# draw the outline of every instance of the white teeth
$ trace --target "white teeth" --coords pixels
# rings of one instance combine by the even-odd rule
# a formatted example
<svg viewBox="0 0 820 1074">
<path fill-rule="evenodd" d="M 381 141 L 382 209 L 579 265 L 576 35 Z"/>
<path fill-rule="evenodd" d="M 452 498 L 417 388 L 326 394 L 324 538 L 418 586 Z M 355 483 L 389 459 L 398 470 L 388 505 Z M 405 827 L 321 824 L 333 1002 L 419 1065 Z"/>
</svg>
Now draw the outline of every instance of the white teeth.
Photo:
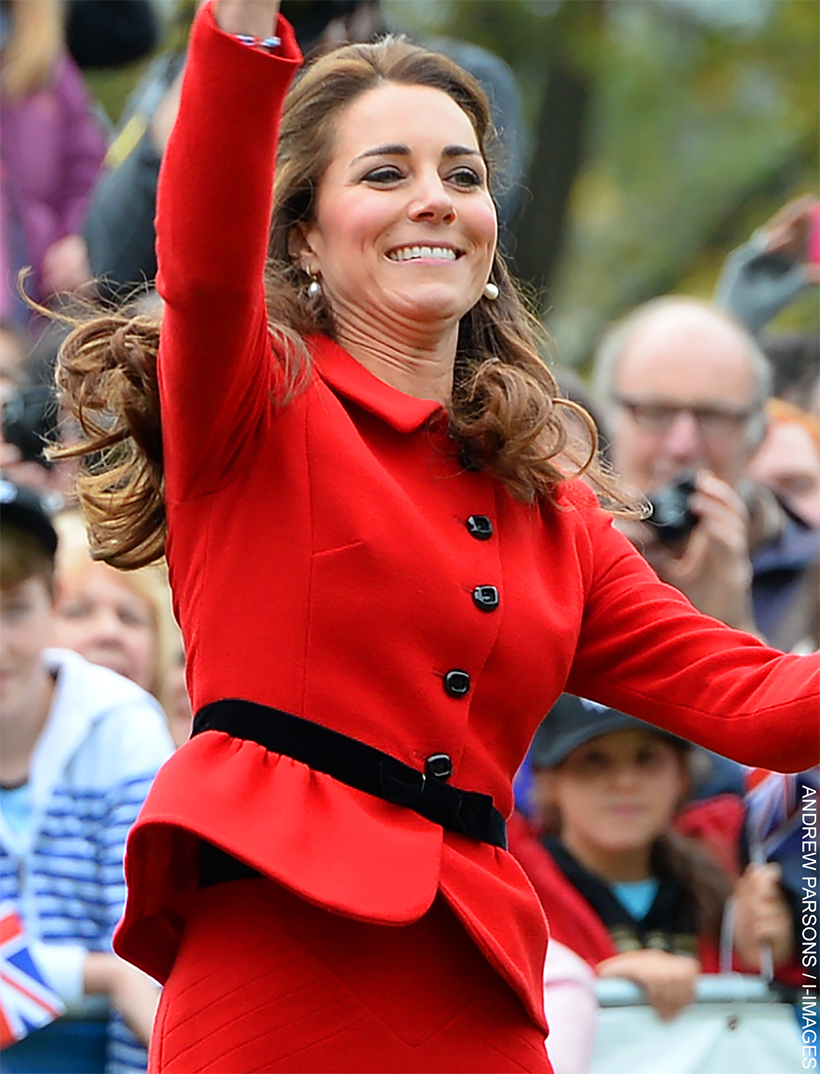
<svg viewBox="0 0 820 1074">
<path fill-rule="evenodd" d="M 402 261 L 417 259 L 430 259 L 455 260 L 457 255 L 454 250 L 446 247 L 416 246 L 407 246 L 391 251 L 388 255 L 391 260 Z"/>
</svg>

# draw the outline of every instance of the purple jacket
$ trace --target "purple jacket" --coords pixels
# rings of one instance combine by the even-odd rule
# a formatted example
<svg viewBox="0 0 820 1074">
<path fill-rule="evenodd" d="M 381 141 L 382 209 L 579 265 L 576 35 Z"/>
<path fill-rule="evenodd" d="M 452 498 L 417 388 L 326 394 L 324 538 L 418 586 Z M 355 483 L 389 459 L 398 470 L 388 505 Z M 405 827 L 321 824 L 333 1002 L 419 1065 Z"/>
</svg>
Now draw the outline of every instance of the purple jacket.
<svg viewBox="0 0 820 1074">
<path fill-rule="evenodd" d="M 42 299 L 41 267 L 44 255 L 53 242 L 80 229 L 87 201 L 105 154 L 105 132 L 93 112 L 91 102 L 80 72 L 67 54 L 57 64 L 53 83 L 15 102 L 0 96 L 0 157 L 2 181 L 0 185 L 0 221 L 3 225 L 0 258 L 0 318 L 14 317 L 16 305 L 14 276 L 21 266 L 31 265 L 35 275 L 26 287 L 35 299 Z"/>
</svg>

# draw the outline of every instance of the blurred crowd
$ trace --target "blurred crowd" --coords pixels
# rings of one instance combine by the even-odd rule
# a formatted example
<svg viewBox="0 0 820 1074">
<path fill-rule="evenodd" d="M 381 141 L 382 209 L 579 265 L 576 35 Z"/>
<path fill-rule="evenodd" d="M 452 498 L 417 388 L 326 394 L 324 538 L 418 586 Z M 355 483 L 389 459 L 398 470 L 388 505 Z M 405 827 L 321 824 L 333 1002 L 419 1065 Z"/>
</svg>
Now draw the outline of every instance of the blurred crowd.
<svg viewBox="0 0 820 1074">
<path fill-rule="evenodd" d="M 2 244 L 0 250 L 1 554 L 0 663 L 3 750 L 0 762 L 0 901 L 13 905 L 47 984 L 68 1014 L 26 1036 L 3 1053 L 4 1070 L 52 1071 L 67 1048 L 84 1057 L 78 1069 L 142 1070 L 157 988 L 111 953 L 111 934 L 123 905 L 123 841 L 158 766 L 188 737 L 192 716 L 185 683 L 184 651 L 163 566 L 121 572 L 93 558 L 73 498 L 74 460 L 44 454 L 46 444 L 69 447 L 82 434 L 61 416 L 51 369 L 65 329 L 48 312 L 70 318 L 78 303 L 131 300 L 156 305 L 153 221 L 159 165 L 176 115 L 185 46 L 164 51 L 160 6 L 145 0 L 1 0 Z M 588 381 L 557 367 L 561 388 L 596 417 L 602 451 L 633 492 L 653 506 L 645 521 L 618 523 L 659 574 L 703 612 L 787 651 L 810 652 L 820 647 L 820 352 L 816 333 L 770 331 L 775 315 L 820 281 L 820 202 L 809 195 L 789 203 L 728 257 L 710 298 L 663 294 L 629 312 L 599 340 Z M 732 969 L 799 984 L 797 853 L 785 834 L 797 801 L 762 820 L 755 803 L 778 776 L 746 769 L 613 710 L 565 694 L 543 722 L 519 776 L 510 843 L 547 910 L 554 940 L 544 975 L 557 1074 L 587 1070 L 596 1014 L 594 977 L 625 977 L 639 983 L 661 1018 L 672 1019 L 692 1000 L 698 975 Z M 506 243 L 524 169 L 523 107 L 513 74 L 498 57 L 465 41 L 433 42 L 477 76 L 491 99 L 506 173 L 496 195 Z M 344 40 L 370 40 L 388 27 L 374 0 L 283 1 L 305 52 Z M 152 58 L 113 130 L 84 83 L 83 71 Z M 794 778 L 790 793 L 802 782 L 817 788 L 816 771 Z"/>
</svg>

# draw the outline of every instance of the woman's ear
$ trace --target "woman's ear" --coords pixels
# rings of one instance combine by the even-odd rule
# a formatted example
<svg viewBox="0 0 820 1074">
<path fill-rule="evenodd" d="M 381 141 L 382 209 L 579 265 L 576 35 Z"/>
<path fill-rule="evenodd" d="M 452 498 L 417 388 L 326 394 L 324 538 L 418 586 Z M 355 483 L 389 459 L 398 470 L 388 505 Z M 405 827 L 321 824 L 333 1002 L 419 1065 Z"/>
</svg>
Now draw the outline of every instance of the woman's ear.
<svg viewBox="0 0 820 1074">
<path fill-rule="evenodd" d="M 308 227 L 304 221 L 297 221 L 291 229 L 288 238 L 288 249 L 292 262 L 307 275 L 314 276 L 318 275 L 318 264 L 315 254 L 310 245 L 308 234 Z"/>
</svg>

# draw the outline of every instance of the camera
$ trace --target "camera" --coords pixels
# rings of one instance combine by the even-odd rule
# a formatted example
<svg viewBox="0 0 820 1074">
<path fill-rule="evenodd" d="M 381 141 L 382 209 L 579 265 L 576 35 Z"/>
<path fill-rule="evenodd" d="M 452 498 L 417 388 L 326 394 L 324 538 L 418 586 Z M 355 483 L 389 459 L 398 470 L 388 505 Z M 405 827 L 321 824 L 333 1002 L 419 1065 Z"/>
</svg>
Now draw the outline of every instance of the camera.
<svg viewBox="0 0 820 1074">
<path fill-rule="evenodd" d="M 51 469 L 52 463 L 43 453 L 45 446 L 55 441 L 58 422 L 58 403 L 50 387 L 35 385 L 21 388 L 5 401 L 2 408 L 2 431 L 5 442 L 14 446 L 19 450 L 22 460 L 36 462 L 45 469 Z"/>
<path fill-rule="evenodd" d="M 673 545 L 689 534 L 698 522 L 698 516 L 689 508 L 689 500 L 695 489 L 694 475 L 690 473 L 682 473 L 670 482 L 654 490 L 648 497 L 652 510 L 647 522 L 656 530 L 659 541 L 666 545 Z"/>
</svg>

